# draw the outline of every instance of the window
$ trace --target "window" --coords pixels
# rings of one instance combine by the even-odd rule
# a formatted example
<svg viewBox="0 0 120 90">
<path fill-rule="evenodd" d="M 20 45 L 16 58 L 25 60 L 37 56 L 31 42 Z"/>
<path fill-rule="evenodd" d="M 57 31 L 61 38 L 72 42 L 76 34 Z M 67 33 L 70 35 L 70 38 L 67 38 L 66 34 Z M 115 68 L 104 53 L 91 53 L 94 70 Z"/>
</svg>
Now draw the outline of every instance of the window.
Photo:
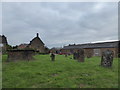
<svg viewBox="0 0 120 90">
<path fill-rule="evenodd" d="M 0 47 L 3 47 L 5 45 L 1 44 L 0 43 Z"/>
<path fill-rule="evenodd" d="M 94 56 L 100 56 L 100 49 L 94 49 Z"/>
</svg>

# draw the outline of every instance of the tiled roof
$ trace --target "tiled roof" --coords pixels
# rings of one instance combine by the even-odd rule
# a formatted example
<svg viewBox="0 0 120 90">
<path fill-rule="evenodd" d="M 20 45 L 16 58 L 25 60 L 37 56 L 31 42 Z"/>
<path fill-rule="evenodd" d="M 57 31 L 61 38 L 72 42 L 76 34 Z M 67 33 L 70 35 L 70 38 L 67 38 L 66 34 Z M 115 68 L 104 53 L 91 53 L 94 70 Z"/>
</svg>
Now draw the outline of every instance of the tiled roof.
<svg viewBox="0 0 120 90">
<path fill-rule="evenodd" d="M 63 49 L 72 49 L 75 48 L 73 49 L 77 48 L 75 49 L 80 48 L 111 48 L 118 47 L 118 41 L 114 41 L 116 42 L 106 42 L 100 43 L 96 43 L 82 44 L 74 45 L 64 46 Z"/>
<path fill-rule="evenodd" d="M 40 38 L 38 37 L 33 38 L 30 42 L 30 45 L 33 41 L 37 40 L 37 41 L 42 43 L 44 46 L 44 44 Z"/>
<path fill-rule="evenodd" d="M 18 47 L 18 49 L 23 49 L 27 47 L 29 45 L 27 44 L 20 44 Z"/>
</svg>

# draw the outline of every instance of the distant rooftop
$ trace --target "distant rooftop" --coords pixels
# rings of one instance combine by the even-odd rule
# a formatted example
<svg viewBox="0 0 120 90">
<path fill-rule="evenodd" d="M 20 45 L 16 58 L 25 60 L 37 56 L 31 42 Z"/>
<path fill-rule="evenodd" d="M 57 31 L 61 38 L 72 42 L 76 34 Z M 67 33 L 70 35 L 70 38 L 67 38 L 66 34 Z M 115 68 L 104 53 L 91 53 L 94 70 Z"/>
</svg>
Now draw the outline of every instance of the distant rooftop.
<svg viewBox="0 0 120 90">
<path fill-rule="evenodd" d="M 112 42 L 106 42 L 92 43 L 80 44 L 76 44 L 75 46 L 75 44 L 62 47 L 64 48 L 62 49 L 67 49 L 80 48 L 113 48 L 118 47 L 118 42 L 120 41 L 116 41 Z"/>
</svg>

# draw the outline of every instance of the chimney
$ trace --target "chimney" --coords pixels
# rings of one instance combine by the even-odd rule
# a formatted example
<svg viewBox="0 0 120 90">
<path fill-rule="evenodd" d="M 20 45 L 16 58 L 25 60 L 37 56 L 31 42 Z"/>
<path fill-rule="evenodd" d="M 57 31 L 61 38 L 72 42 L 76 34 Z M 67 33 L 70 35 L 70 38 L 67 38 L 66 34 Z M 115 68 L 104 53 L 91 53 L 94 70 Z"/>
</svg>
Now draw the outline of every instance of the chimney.
<svg viewBox="0 0 120 90">
<path fill-rule="evenodd" d="M 37 33 L 37 37 L 39 37 L 39 33 Z"/>
</svg>

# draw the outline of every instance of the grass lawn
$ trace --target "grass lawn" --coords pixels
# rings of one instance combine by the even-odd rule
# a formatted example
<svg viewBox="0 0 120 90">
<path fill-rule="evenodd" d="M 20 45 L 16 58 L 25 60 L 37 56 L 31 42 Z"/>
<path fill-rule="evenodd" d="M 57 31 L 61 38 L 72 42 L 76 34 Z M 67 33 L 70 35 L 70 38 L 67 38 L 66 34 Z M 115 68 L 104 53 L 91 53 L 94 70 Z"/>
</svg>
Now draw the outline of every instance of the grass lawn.
<svg viewBox="0 0 120 90">
<path fill-rule="evenodd" d="M 100 57 L 86 58 L 84 63 L 78 62 L 75 60 L 69 58 L 73 56 L 64 57 L 63 55 L 56 55 L 56 61 L 54 62 L 51 61 L 49 55 L 38 55 L 34 56 L 35 60 L 29 61 L 9 62 L 5 62 L 7 58 L 7 55 L 3 55 L 2 61 L 3 60 L 2 68 L 3 72 L 2 71 L 3 76 L 2 80 L 2 87 L 5 88 L 118 88 L 118 59 L 116 58 L 114 58 L 112 68 L 106 68 L 99 66 L 101 61 Z"/>
</svg>

